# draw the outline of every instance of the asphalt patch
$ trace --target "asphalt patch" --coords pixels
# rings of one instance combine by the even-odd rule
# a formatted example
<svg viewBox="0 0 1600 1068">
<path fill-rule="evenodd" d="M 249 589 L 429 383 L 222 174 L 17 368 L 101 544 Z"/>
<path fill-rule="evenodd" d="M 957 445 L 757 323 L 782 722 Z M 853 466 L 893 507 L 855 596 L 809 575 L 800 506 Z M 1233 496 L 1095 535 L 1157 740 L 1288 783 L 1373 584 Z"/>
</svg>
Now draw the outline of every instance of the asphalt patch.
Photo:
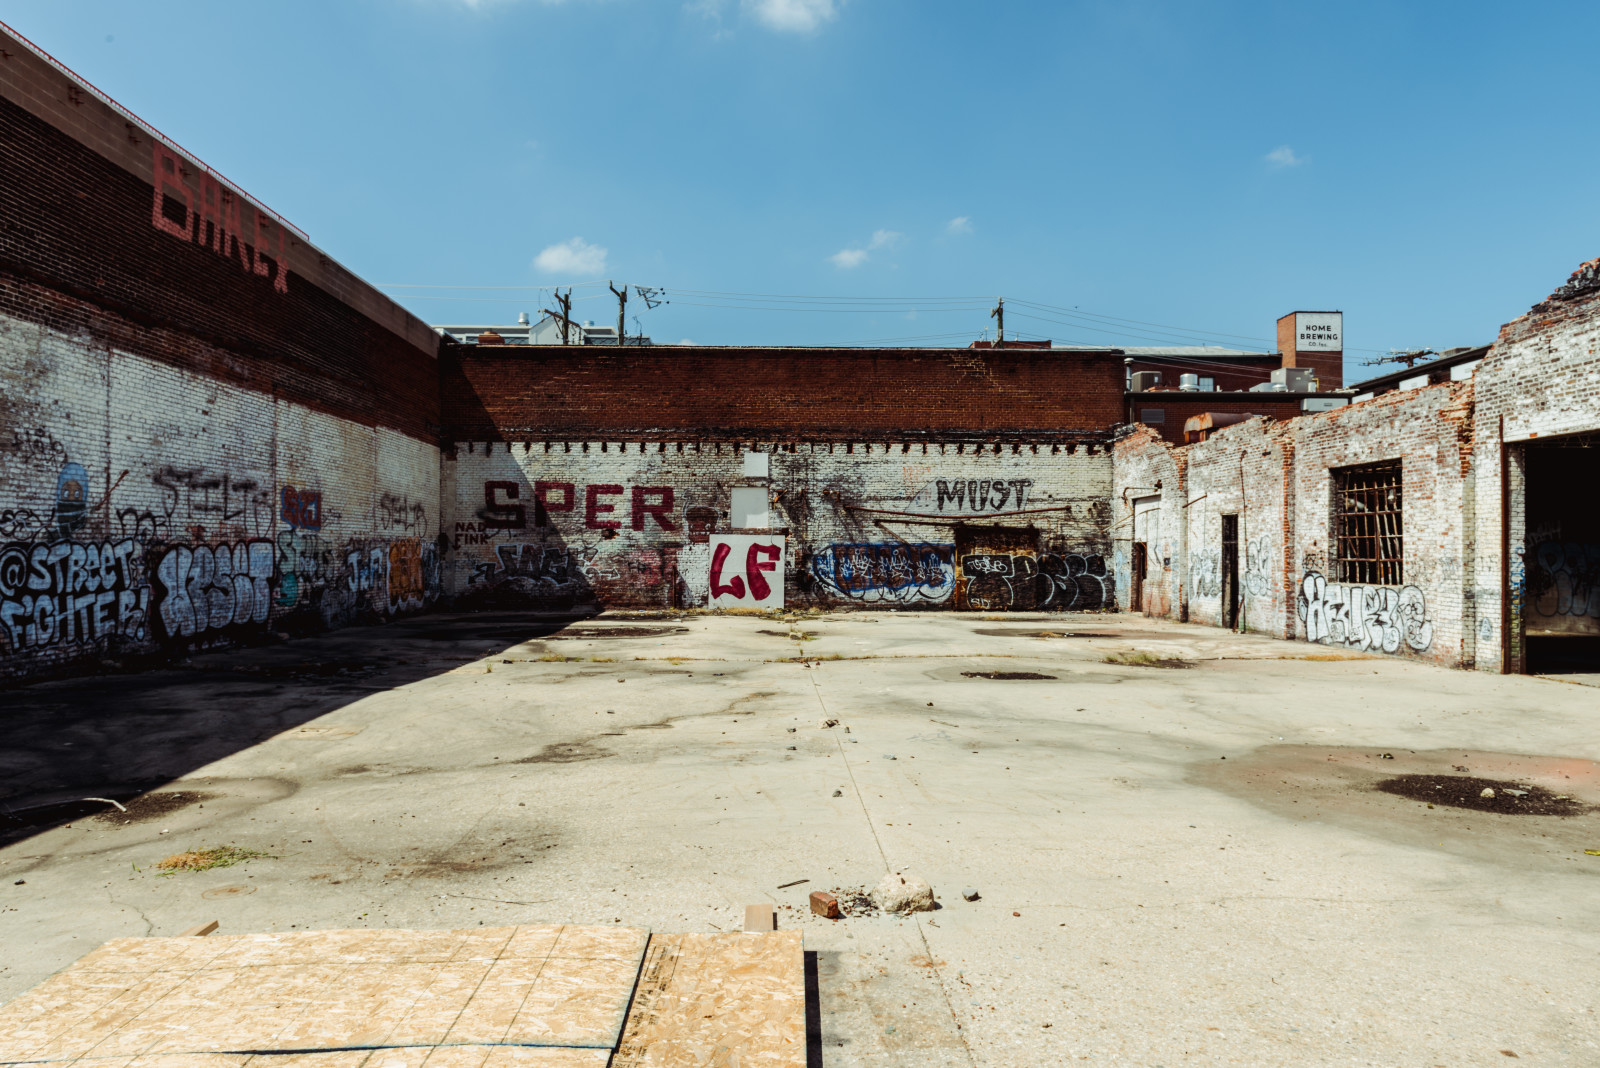
<svg viewBox="0 0 1600 1068">
<path fill-rule="evenodd" d="M 1056 680 L 1057 676 L 1025 671 L 991 671 L 987 672 L 975 671 L 962 671 L 961 676 L 969 678 L 980 678 L 994 680 Z"/>
<path fill-rule="evenodd" d="M 1556 794 L 1539 786 L 1470 776 L 1413 774 L 1398 776 L 1379 782 L 1375 788 L 1383 792 L 1423 802 L 1485 812 L 1515 815 L 1572 817 L 1586 812 L 1586 806 L 1570 796 Z M 1484 796 L 1484 790 L 1492 790 L 1492 796 Z"/>
</svg>

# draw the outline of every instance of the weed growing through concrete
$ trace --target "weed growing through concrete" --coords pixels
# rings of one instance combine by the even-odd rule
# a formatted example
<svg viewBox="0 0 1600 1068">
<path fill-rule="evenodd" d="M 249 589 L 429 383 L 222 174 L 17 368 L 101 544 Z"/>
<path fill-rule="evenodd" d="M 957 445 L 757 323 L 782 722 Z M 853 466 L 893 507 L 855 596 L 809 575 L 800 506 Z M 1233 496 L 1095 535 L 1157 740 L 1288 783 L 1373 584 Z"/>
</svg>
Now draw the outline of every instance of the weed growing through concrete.
<svg viewBox="0 0 1600 1068">
<path fill-rule="evenodd" d="M 170 856 L 157 863 L 156 868 L 164 875 L 170 875 L 180 871 L 201 871 L 229 867 L 253 859 L 276 859 L 276 857 L 261 851 L 233 846 L 224 846 L 207 849 L 190 851 Z"/>
<path fill-rule="evenodd" d="M 545 655 L 537 658 L 537 662 L 549 662 L 560 663 L 582 661 L 581 657 L 557 655 Z"/>
<path fill-rule="evenodd" d="M 1187 662 L 1180 659 L 1161 658 L 1142 651 L 1114 653 L 1103 658 L 1103 663 L 1125 666 L 1132 666 L 1166 668 L 1185 668 L 1189 666 Z"/>
</svg>

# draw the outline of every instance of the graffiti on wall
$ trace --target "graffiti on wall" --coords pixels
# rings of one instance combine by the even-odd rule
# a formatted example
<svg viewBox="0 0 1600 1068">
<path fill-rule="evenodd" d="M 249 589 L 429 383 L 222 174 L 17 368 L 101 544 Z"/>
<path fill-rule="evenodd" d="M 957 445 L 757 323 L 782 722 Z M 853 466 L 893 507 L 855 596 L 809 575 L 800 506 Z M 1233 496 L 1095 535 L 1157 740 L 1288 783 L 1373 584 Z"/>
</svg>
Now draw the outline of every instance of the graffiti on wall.
<svg viewBox="0 0 1600 1068">
<path fill-rule="evenodd" d="M 1215 550 L 1202 550 L 1190 554 L 1189 569 L 1191 584 L 1191 599 L 1215 598 L 1221 596 L 1221 582 L 1220 553 Z"/>
<path fill-rule="evenodd" d="M 941 604 L 949 600 L 955 589 L 955 545 L 945 544 L 884 542 L 880 543 L 833 543 L 814 555 L 810 562 L 811 572 L 825 590 L 836 597 L 866 603 Z"/>
<path fill-rule="evenodd" d="M 967 581 L 966 600 L 972 608 L 980 610 L 1045 609 L 1056 610 L 1096 610 L 1109 606 L 1111 597 L 1111 578 L 1102 555 L 1094 554 L 1044 552 L 1036 554 L 1027 553 L 979 552 L 961 557 L 961 573 Z"/>
<path fill-rule="evenodd" d="M 1600 623 L 1600 544 L 1548 540 L 1539 543 L 1534 550 L 1534 563 L 1526 594 L 1526 617 L 1531 624 L 1546 630 L 1569 630 L 1580 633 L 1595 631 Z"/>
<path fill-rule="evenodd" d="M 1426 599 L 1421 589 L 1414 585 L 1395 587 L 1329 583 L 1320 572 L 1306 572 L 1301 582 L 1297 603 L 1298 616 L 1304 623 L 1307 640 L 1323 644 L 1334 644 L 1367 651 L 1398 652 L 1403 647 L 1420 652 L 1430 648 L 1433 638 L 1433 625 L 1427 614 Z"/>
<path fill-rule="evenodd" d="M 1246 542 L 1245 570 L 1241 580 L 1242 589 L 1246 595 L 1259 597 L 1265 595 L 1270 588 L 1270 559 L 1272 551 L 1270 538 L 1264 535 Z"/>
<path fill-rule="evenodd" d="M 320 491 L 299 488 L 286 484 L 282 487 L 280 519 L 291 528 L 312 531 L 320 530 L 322 526 L 322 503 Z"/>
<path fill-rule="evenodd" d="M 401 530 L 411 533 L 423 531 L 426 526 L 426 510 L 422 502 L 409 498 L 409 496 L 385 493 L 378 499 L 377 512 L 377 522 L 380 529 L 389 530 Z"/>
<path fill-rule="evenodd" d="M 145 638 L 150 599 L 138 543 L 132 538 L 115 541 L 94 542 L 14 543 L 0 547 L 0 623 L 14 653 L 62 644 L 110 644 L 115 640 L 140 641 Z"/>
<path fill-rule="evenodd" d="M 710 540 L 711 554 L 708 581 L 711 606 L 724 608 L 782 608 L 784 603 L 784 550 L 786 538 L 781 536 L 716 534 Z"/>
<path fill-rule="evenodd" d="M 221 534 L 235 528 L 256 536 L 270 534 L 275 522 L 272 493 L 269 487 L 252 478 L 235 476 L 227 472 L 216 472 L 203 467 L 181 467 L 164 464 L 152 474 L 152 483 L 159 488 L 161 509 L 171 528 L 192 532 L 198 541 L 208 532 Z"/>
<path fill-rule="evenodd" d="M 909 511 L 936 514 L 984 515 L 1024 509 L 1034 480 L 1029 478 L 1003 479 L 958 479 L 935 479 L 924 485 L 910 501 Z"/>
<path fill-rule="evenodd" d="M 209 630 L 266 622 L 271 608 L 270 582 L 273 575 L 274 550 L 271 541 L 260 539 L 228 544 L 169 547 L 163 552 L 154 572 L 162 590 L 158 606 L 158 616 L 168 637 L 192 638 Z"/>
<path fill-rule="evenodd" d="M 484 485 L 484 506 L 476 516 L 486 530 L 521 530 L 530 527 L 528 503 L 532 505 L 532 527 L 552 527 L 554 516 L 581 511 L 584 528 L 594 530 L 621 530 L 625 516 L 632 530 L 641 532 L 647 529 L 646 519 L 653 519 L 657 529 L 673 532 L 679 529 L 672 516 L 675 504 L 675 489 L 670 486 L 625 486 L 618 484 L 589 484 L 579 493 L 574 482 L 542 481 L 533 482 L 531 500 L 523 498 L 523 484 L 510 480 L 485 480 Z"/>
</svg>

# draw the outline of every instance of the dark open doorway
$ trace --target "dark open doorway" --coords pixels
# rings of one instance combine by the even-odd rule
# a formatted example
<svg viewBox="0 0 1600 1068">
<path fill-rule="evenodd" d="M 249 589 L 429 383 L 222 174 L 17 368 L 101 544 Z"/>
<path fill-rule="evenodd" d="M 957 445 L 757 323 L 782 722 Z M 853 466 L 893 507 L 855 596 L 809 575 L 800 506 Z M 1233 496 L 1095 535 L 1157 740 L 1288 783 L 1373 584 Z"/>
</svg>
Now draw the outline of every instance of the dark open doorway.
<svg viewBox="0 0 1600 1068">
<path fill-rule="evenodd" d="M 1230 629 L 1237 629 L 1239 604 L 1239 532 L 1238 515 L 1222 515 L 1221 600 L 1224 626 Z"/>
<path fill-rule="evenodd" d="M 1549 439 L 1525 446 L 1525 526 L 1523 537 L 1526 583 L 1523 609 L 1527 672 L 1538 674 L 1600 672 L 1600 501 L 1589 486 L 1600 467 L 1600 434 L 1593 433 Z"/>
<path fill-rule="evenodd" d="M 1130 607 L 1131 611 L 1144 611 L 1143 591 L 1147 570 L 1147 548 L 1144 542 L 1134 542 L 1132 548 Z"/>
</svg>

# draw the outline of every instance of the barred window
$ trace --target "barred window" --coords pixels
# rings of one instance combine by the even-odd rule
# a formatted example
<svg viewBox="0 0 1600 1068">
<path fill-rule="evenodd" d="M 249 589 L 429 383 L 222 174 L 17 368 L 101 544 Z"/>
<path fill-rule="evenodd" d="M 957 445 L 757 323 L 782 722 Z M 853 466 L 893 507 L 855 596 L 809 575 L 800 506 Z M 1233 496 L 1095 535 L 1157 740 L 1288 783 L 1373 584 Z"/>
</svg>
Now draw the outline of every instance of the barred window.
<svg viewBox="0 0 1600 1068">
<path fill-rule="evenodd" d="M 1403 535 L 1401 462 L 1393 460 L 1332 470 L 1335 580 L 1343 582 L 1382 585 L 1402 584 Z"/>
</svg>

